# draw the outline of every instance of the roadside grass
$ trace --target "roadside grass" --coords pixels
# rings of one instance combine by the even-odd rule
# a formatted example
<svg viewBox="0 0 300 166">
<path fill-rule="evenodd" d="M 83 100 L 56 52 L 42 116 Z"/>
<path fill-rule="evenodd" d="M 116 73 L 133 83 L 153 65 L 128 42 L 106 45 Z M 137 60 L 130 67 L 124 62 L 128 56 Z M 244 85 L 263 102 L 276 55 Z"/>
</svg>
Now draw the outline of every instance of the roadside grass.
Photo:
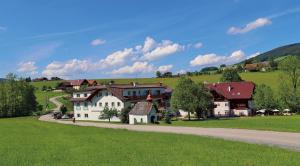
<svg viewBox="0 0 300 166">
<path fill-rule="evenodd" d="M 174 120 L 170 126 L 176 126 L 197 127 L 203 127 L 224 128 L 234 128 L 243 129 L 264 130 L 278 131 L 291 132 L 300 132 L 300 115 L 296 115 L 292 116 L 266 116 L 262 117 L 258 116 L 254 117 L 246 117 L 232 118 L 218 119 L 220 120 L 214 119 L 210 119 L 201 121 L 195 120 L 190 121 L 186 120 Z M 169 125 L 162 121 L 161 121 L 160 125 Z"/>
<path fill-rule="evenodd" d="M 160 133 L 138 132 L 115 129 L 105 129 L 90 127 L 83 127 L 68 125 L 57 124 L 46 122 L 41 122 L 34 118 L 28 117 L 24 118 L 20 118 L 0 119 L 0 133 L 6 133 L 1 135 L 0 140 L 0 157 L 1 165 L 139 165 L 237 165 L 295 165 L 299 164 L 300 158 L 300 153 L 295 151 L 290 151 L 278 148 L 259 145 L 236 142 L 206 137 Z"/>
</svg>

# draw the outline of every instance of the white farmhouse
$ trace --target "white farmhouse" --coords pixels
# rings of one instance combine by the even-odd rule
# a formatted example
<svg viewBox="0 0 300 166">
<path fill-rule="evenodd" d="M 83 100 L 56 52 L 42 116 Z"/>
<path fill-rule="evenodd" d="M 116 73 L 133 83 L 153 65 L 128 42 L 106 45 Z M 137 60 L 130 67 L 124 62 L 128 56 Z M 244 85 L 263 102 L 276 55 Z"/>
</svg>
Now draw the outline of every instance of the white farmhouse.
<svg viewBox="0 0 300 166">
<path fill-rule="evenodd" d="M 169 100 L 171 95 L 171 91 L 165 86 L 161 83 L 153 84 L 142 84 L 133 83 L 129 84 L 114 84 L 88 87 L 84 90 L 79 90 L 74 92 L 71 100 L 74 104 L 74 116 L 76 120 L 104 121 L 100 118 L 101 112 L 105 107 L 117 109 L 119 112 L 124 108 L 128 106 L 133 106 L 138 102 L 142 101 L 146 101 L 147 95 L 151 94 L 152 99 L 157 103 L 160 109 L 164 108 L 169 107 Z M 113 117 L 110 121 L 120 121 L 119 117 Z"/>
</svg>

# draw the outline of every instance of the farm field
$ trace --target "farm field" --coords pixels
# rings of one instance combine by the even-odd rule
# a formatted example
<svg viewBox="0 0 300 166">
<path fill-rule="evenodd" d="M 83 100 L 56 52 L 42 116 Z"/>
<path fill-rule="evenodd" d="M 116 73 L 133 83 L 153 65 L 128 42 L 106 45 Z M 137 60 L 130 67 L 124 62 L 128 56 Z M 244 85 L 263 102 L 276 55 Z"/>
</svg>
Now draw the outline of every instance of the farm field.
<svg viewBox="0 0 300 166">
<path fill-rule="evenodd" d="M 41 122 L 34 118 L 27 117 L 25 118 L 20 118 L 0 119 L 0 132 L 7 134 L 0 136 L 0 156 L 1 164 L 6 165 L 46 165 L 297 165 L 300 158 L 300 153 L 267 146 L 228 141 L 213 138 L 183 135 L 143 132 L 136 132 L 124 130 L 93 128 L 95 127 L 82 127 L 48 123 L 49 122 Z"/>
<path fill-rule="evenodd" d="M 254 117 L 248 117 L 232 118 L 216 120 L 214 119 L 210 119 L 203 121 L 181 121 L 183 120 L 172 121 L 172 125 L 171 123 L 170 126 L 178 126 L 199 127 L 203 127 L 224 128 L 235 128 L 244 129 L 265 130 L 277 131 L 294 132 L 300 132 L 300 115 L 296 115 L 292 116 L 266 116 L 262 117 L 258 116 Z M 159 124 L 166 125 L 168 125 L 166 123 L 162 122 Z"/>
</svg>

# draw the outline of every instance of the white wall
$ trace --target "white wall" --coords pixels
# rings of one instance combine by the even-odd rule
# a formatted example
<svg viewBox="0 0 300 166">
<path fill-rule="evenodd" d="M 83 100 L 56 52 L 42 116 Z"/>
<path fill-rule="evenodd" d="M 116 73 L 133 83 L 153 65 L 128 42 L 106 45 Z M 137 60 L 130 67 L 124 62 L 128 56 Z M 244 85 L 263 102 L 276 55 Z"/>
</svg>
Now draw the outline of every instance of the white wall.
<svg viewBox="0 0 300 166">
<path fill-rule="evenodd" d="M 215 101 L 214 104 L 216 107 L 215 109 L 214 107 L 214 115 L 217 116 L 228 116 L 230 112 L 230 102 L 228 101 Z"/>
<path fill-rule="evenodd" d="M 79 102 L 79 106 L 78 107 L 76 101 L 74 104 L 74 116 L 76 120 L 83 120 L 102 121 L 108 121 L 108 119 L 99 119 L 101 112 L 105 107 L 105 103 L 108 103 L 108 108 L 116 108 L 119 112 L 124 108 L 124 104 L 121 100 L 114 96 L 112 96 L 109 92 L 107 97 L 106 95 L 105 95 L 107 91 L 102 91 L 102 96 L 98 95 L 95 95 L 92 100 L 87 102 Z M 113 121 L 119 121 L 121 120 L 117 117 L 114 117 L 110 120 Z M 88 117 L 85 117 L 85 114 L 88 114 Z M 87 104 L 87 107 L 84 106 L 85 103 Z M 80 113 L 80 117 L 76 116 Z M 118 106 L 118 101 L 120 104 L 120 106 Z M 100 106 L 100 103 L 102 103 L 102 106 Z M 112 106 L 112 103 L 114 103 L 114 106 Z"/>
<path fill-rule="evenodd" d="M 129 124 L 134 124 L 134 119 L 136 119 L 137 123 L 143 123 L 141 122 L 145 123 L 148 123 L 148 116 L 146 115 L 129 115 Z"/>
</svg>

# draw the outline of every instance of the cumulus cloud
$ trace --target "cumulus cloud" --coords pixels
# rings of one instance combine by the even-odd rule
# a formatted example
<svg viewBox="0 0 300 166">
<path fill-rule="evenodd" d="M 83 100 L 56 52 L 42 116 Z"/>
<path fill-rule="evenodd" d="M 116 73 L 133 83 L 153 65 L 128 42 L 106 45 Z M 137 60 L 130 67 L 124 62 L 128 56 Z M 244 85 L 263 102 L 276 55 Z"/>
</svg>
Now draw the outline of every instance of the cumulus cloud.
<svg viewBox="0 0 300 166">
<path fill-rule="evenodd" d="M 196 48 L 197 49 L 202 47 L 203 45 L 201 42 L 197 42 L 199 43 L 194 44 L 194 48 Z"/>
<path fill-rule="evenodd" d="M 141 48 L 144 55 L 142 57 L 143 60 L 146 60 L 151 61 L 159 59 L 178 52 L 183 50 L 184 48 L 185 47 L 177 43 L 175 43 L 169 40 L 164 40 L 160 43 L 158 43 L 153 39 L 149 37 L 147 37 L 145 41 L 144 46 Z"/>
<path fill-rule="evenodd" d="M 123 50 L 117 51 L 109 55 L 104 59 L 100 60 L 97 64 L 98 67 L 103 68 L 110 67 L 116 65 L 121 65 L 125 63 L 128 59 L 134 55 L 134 52 L 132 48 L 126 48 Z"/>
<path fill-rule="evenodd" d="M 74 60 L 70 60 L 64 63 L 60 62 L 53 62 L 48 65 L 42 73 L 44 76 L 49 77 L 57 76 L 67 78 L 73 75 L 74 74 L 76 74 L 88 71 L 90 69 L 91 63 L 85 60 L 72 59 Z"/>
<path fill-rule="evenodd" d="M 111 73 L 114 74 L 118 75 L 121 74 L 128 74 L 141 73 L 145 73 L 154 72 L 154 68 L 155 69 L 153 65 L 149 64 L 147 63 L 149 62 L 136 62 L 131 66 L 125 66 L 118 69 L 113 70 Z"/>
<path fill-rule="evenodd" d="M 159 66 L 157 69 L 157 71 L 164 72 L 162 73 L 170 71 L 173 67 L 173 65 L 162 65 L 164 66 Z"/>
<path fill-rule="evenodd" d="M 97 46 L 102 45 L 106 43 L 106 41 L 102 39 L 96 39 L 90 42 L 92 43 L 89 43 L 93 46 Z"/>
<path fill-rule="evenodd" d="M 193 66 L 200 66 L 213 65 L 226 64 L 230 64 L 238 62 L 242 60 L 246 57 L 244 52 L 241 50 L 236 50 L 238 51 L 234 51 L 231 55 L 227 56 L 221 56 L 211 53 L 212 54 L 200 55 L 196 56 L 194 59 L 190 61 L 190 65 Z"/>
<path fill-rule="evenodd" d="M 21 73 L 27 73 L 25 74 L 33 75 L 37 74 L 37 68 L 35 64 L 35 62 L 31 61 L 27 61 L 29 62 L 22 62 L 18 64 L 18 68 L 17 71 Z"/>
<path fill-rule="evenodd" d="M 258 28 L 261 27 L 271 24 L 273 22 L 270 19 L 266 18 L 259 18 L 247 24 L 243 27 L 242 28 L 238 27 L 230 27 L 227 32 L 229 34 L 235 35 L 236 34 L 243 34 Z"/>
</svg>

